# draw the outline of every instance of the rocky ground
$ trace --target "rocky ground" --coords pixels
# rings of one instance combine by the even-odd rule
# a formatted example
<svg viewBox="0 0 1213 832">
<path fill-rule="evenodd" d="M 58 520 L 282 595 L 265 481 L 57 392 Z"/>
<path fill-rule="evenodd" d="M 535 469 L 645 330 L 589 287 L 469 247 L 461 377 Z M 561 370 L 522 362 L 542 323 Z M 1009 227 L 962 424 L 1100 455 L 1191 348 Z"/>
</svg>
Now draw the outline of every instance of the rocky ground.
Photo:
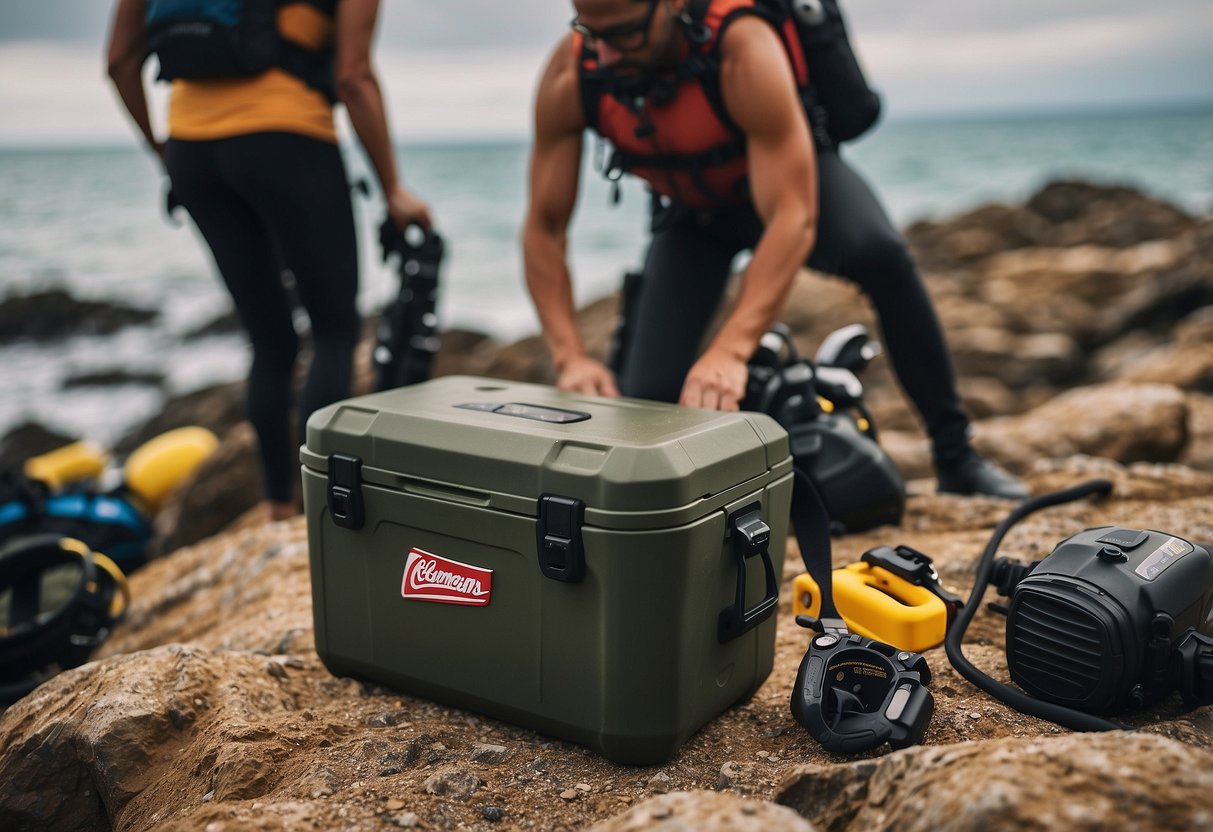
<svg viewBox="0 0 1213 832">
<path fill-rule="evenodd" d="M 158 519 L 162 557 L 133 576 L 134 607 L 91 664 L 60 675 L 0 715 L 0 828 L 61 829 L 495 829 L 992 829 L 1213 828 L 1206 795 L 1213 784 L 1213 708 L 1185 712 L 1177 696 L 1124 718 L 1131 732 L 1077 735 L 1009 709 L 976 690 L 951 669 L 941 647 L 927 652 L 937 709 L 923 746 L 900 752 L 845 756 L 825 753 L 790 716 L 788 697 L 808 638 L 791 620 L 791 579 L 800 571 L 794 543 L 786 555 L 774 672 L 754 697 L 708 724 L 665 766 L 619 767 L 581 748 L 486 718 L 327 673 L 314 652 L 305 529 L 301 520 L 212 533 L 245 511 L 255 496 L 247 426 L 239 424 L 236 387 L 197 396 L 148 431 L 188 421 L 208 423 L 226 436 L 219 454 Z M 1037 493 L 1100 475 L 1114 480 L 1112 497 L 1035 514 L 1011 532 L 1001 553 L 1031 561 L 1082 527 L 1112 523 L 1165 530 L 1189 539 L 1213 542 L 1213 218 L 1192 218 L 1130 190 L 1059 182 L 1021 206 L 989 206 L 945 222 L 907 230 L 949 334 L 968 407 L 978 416 L 977 445 L 1026 478 Z M 945 583 L 967 596 L 975 558 L 1008 506 L 1000 501 L 933 494 L 926 444 L 880 359 L 866 380 L 883 441 L 911 482 L 904 524 L 835 540 L 835 563 L 851 563 L 872 545 L 905 543 L 935 556 Z M 551 373 L 537 339 L 503 347 L 473 333 L 446 333 L 439 370 L 548 381 Z M 872 319 L 850 286 L 814 274 L 799 281 L 787 315 L 799 346 L 809 352 L 836 325 Z M 1001 618 L 982 610 L 969 631 L 966 653 L 981 667 L 1006 681 Z M 615 306 L 609 298 L 582 312 L 592 349 L 605 351 Z"/>
</svg>

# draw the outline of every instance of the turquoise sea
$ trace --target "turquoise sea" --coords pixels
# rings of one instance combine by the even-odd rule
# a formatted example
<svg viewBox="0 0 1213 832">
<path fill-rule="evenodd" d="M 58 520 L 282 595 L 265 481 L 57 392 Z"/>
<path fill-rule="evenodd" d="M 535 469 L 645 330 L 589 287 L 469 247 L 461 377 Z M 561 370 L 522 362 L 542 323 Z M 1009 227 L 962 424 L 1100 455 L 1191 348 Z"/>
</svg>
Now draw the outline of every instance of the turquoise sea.
<svg viewBox="0 0 1213 832">
<path fill-rule="evenodd" d="M 204 248 L 189 226 L 173 227 L 161 212 L 163 186 L 155 163 L 132 144 L 130 148 L 0 149 L 0 298 L 58 287 L 84 299 L 117 300 L 161 311 L 157 321 L 107 337 L 78 337 L 55 343 L 0 346 L 4 391 L 0 398 L 0 435 L 24 419 L 106 443 L 158 410 L 165 398 L 244 376 L 249 355 L 238 336 L 217 336 L 182 344 L 180 336 L 222 314 L 229 304 Z M 923 218 L 943 218 L 987 202 L 1020 202 L 1050 180 L 1066 177 L 1134 186 L 1196 214 L 1213 213 L 1213 111 L 904 122 L 887 124 L 848 149 L 849 157 L 877 188 L 899 227 Z M 520 142 L 407 145 L 398 150 L 407 181 L 429 200 L 449 246 L 439 311 L 443 326 L 477 329 L 508 340 L 538 329 L 523 283 L 517 238 L 524 204 L 527 146 Z M 647 198 L 639 186 L 625 187 L 621 204 L 610 205 L 610 187 L 589 167 L 588 153 L 581 198 L 571 237 L 577 300 L 586 302 L 613 290 L 623 271 L 639 262 L 645 244 Z M 374 197 L 357 204 L 363 269 L 359 304 L 367 313 L 382 306 L 395 292 L 395 281 L 375 252 L 374 231 L 383 211 Z M 65 378 L 115 369 L 164 375 L 164 384 L 62 389 Z M 345 149 L 352 177 L 365 175 L 365 164 L 356 148 Z"/>
</svg>

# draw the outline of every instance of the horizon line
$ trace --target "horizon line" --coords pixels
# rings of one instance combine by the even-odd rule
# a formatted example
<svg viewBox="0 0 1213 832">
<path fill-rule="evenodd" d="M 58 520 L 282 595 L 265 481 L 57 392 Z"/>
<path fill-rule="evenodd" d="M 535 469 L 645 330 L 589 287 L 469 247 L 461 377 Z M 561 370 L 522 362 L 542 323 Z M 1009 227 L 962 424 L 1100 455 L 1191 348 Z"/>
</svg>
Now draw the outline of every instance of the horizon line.
<svg viewBox="0 0 1213 832">
<path fill-rule="evenodd" d="M 1166 101 L 1150 100 L 1112 104 L 1077 105 L 1073 104 L 1028 105 L 998 109 L 960 109 L 922 110 L 894 114 L 879 121 L 873 130 L 886 126 L 909 125 L 940 125 L 974 123 L 1024 122 L 1063 119 L 1083 120 L 1132 115 L 1178 116 L 1187 115 L 1213 115 L 1213 98 Z M 90 141 L 72 137 L 9 140 L 0 135 L 0 152 L 34 151 L 115 150 L 137 147 L 133 134 L 130 139 L 109 137 Z M 526 143 L 531 139 L 528 132 L 503 132 L 496 134 L 453 133 L 398 138 L 392 143 L 398 147 L 430 147 L 441 144 L 467 147 Z"/>
</svg>

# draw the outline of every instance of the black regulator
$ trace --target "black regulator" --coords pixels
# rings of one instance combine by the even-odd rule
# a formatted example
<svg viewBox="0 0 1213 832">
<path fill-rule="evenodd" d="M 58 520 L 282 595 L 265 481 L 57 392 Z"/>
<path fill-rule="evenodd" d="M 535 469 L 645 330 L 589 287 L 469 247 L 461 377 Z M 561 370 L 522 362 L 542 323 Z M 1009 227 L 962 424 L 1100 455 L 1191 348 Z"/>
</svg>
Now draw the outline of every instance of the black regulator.
<svg viewBox="0 0 1213 832">
<path fill-rule="evenodd" d="M 1113 714 L 1155 702 L 1177 688 L 1202 703 L 1213 695 L 1213 657 L 1205 655 L 1213 643 L 1213 557 L 1205 547 L 1158 531 L 1105 527 L 1084 531 L 1065 540 L 1010 589 L 1006 647 L 1011 679 L 1032 696 L 1092 713 Z M 1013 570 L 1012 562 L 996 562 L 994 579 Z"/>
<path fill-rule="evenodd" d="M 1060 542 L 1047 557 L 1029 566 L 993 556 L 1002 538 L 1014 523 L 1040 508 L 1111 491 L 1110 482 L 1098 480 L 1024 502 L 998 527 L 981 558 L 972 596 L 948 631 L 946 646 L 950 661 L 968 680 L 1016 709 L 1077 730 L 1104 730 L 1122 727 L 1096 715 L 1114 715 L 1155 702 L 1178 689 L 1189 708 L 1213 702 L 1213 549 L 1166 532 L 1109 526 L 1087 529 Z M 961 651 L 962 638 L 989 583 L 1011 599 L 1007 607 L 1006 654 L 1011 678 L 1021 691 L 995 681 L 968 662 Z"/>
</svg>

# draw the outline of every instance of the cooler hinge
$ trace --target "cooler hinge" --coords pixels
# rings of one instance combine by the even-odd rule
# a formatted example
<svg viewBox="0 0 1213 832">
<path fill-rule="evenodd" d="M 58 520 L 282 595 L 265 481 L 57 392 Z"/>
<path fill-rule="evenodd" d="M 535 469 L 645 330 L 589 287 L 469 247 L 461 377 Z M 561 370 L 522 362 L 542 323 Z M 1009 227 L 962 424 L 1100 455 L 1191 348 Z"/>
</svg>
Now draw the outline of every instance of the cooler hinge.
<svg viewBox="0 0 1213 832">
<path fill-rule="evenodd" d="M 585 571 L 584 550 L 581 531 L 584 519 L 585 504 L 581 500 L 553 495 L 542 495 L 538 504 L 537 541 L 537 554 L 541 573 L 550 579 L 572 583 L 582 581 Z"/>
<path fill-rule="evenodd" d="M 328 478 L 327 505 L 330 515 L 337 526 L 355 530 L 362 528 L 365 516 L 362 489 L 361 472 L 362 460 L 358 457 L 334 453 L 330 455 L 328 461 Z"/>
</svg>

